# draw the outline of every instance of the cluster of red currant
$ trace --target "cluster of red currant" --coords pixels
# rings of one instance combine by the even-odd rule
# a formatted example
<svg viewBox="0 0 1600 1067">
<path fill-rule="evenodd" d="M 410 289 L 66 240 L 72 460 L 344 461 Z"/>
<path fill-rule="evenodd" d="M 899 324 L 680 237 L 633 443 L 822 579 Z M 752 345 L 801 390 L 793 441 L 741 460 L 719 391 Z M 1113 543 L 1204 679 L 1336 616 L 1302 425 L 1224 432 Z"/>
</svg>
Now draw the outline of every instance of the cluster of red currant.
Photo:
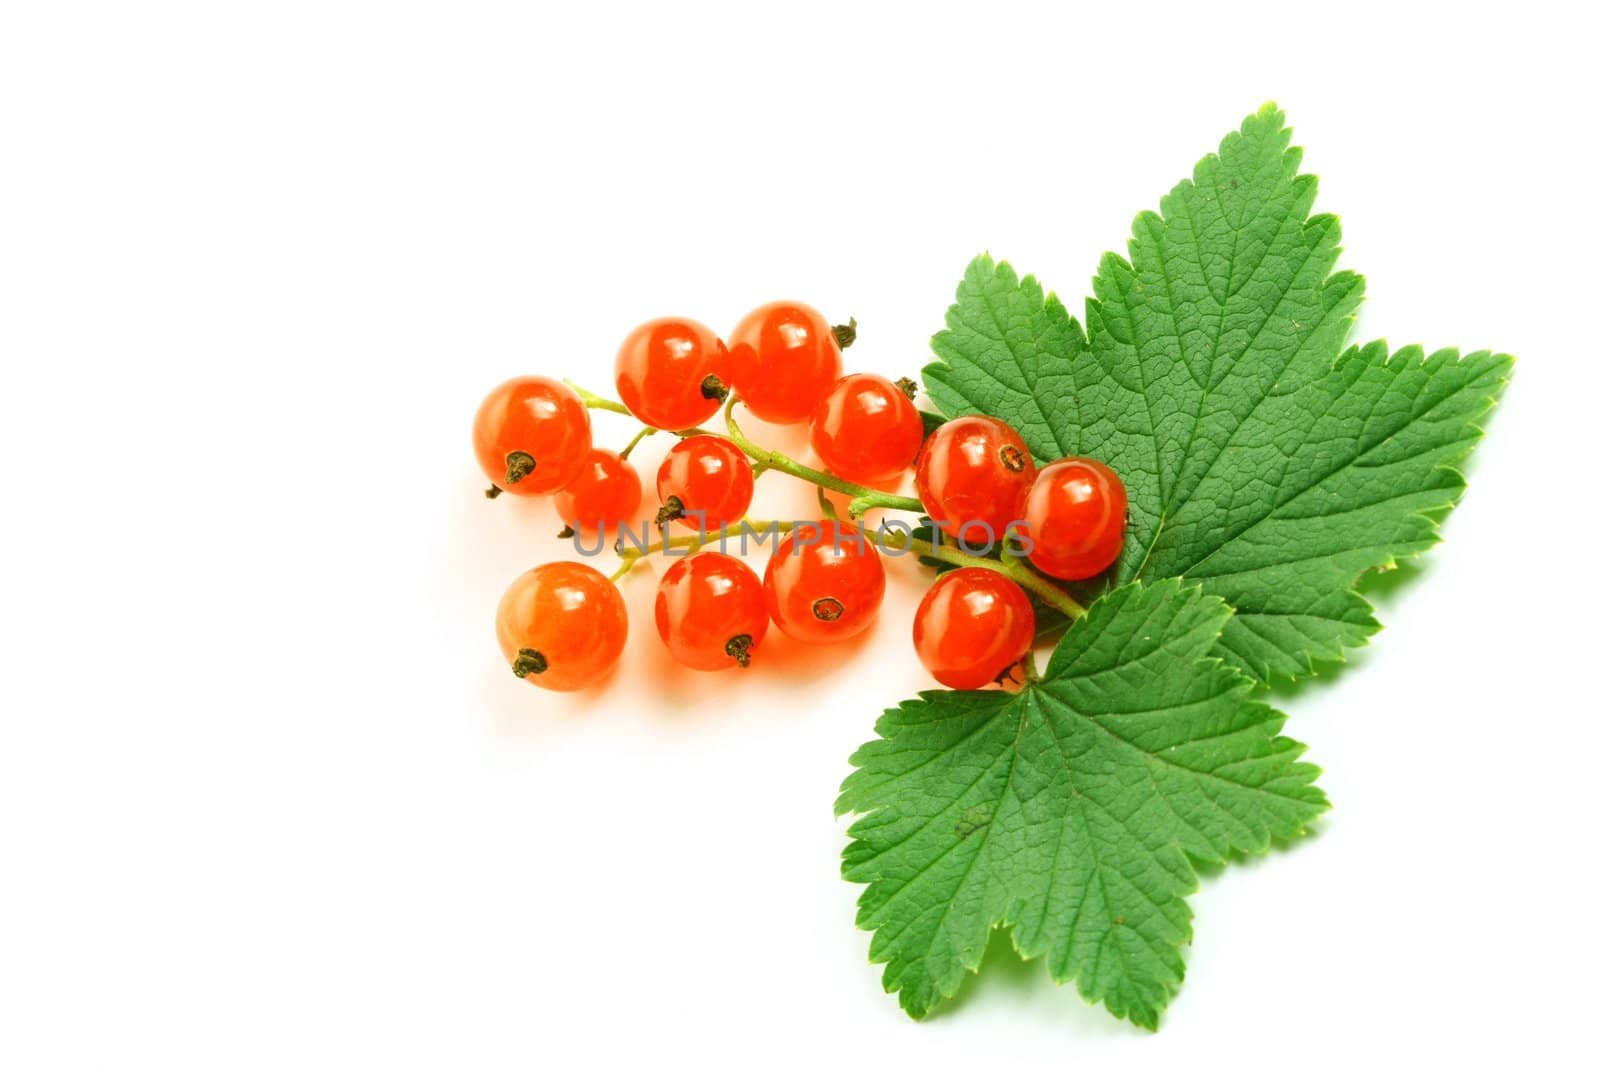
<svg viewBox="0 0 1600 1067">
<path fill-rule="evenodd" d="M 821 645 L 850 639 L 873 625 L 886 588 L 880 549 L 897 554 L 912 549 L 911 528 L 868 530 L 855 521 L 870 506 L 926 512 L 934 537 L 916 541 L 916 553 L 956 565 L 934 582 L 915 614 L 912 637 L 919 657 L 941 684 L 976 689 L 1027 670 L 1036 627 L 1032 595 L 1076 617 L 1082 608 L 1050 579 L 1090 578 L 1112 564 L 1122 549 L 1127 503 L 1123 484 L 1109 468 L 1089 458 L 1063 459 L 1038 468 L 1021 436 L 1002 420 L 965 415 L 928 431 L 912 400 L 913 384 L 869 374 L 840 375 L 855 326 L 832 326 L 807 304 L 778 301 L 747 314 L 724 343 L 708 327 L 683 317 L 653 320 L 635 329 L 622 344 L 615 363 L 618 403 L 542 376 L 517 377 L 496 388 L 482 403 L 473 426 L 476 457 L 492 484 L 487 494 L 550 495 L 569 532 L 624 532 L 615 545 L 624 563 L 612 577 L 577 561 L 543 564 L 518 577 L 499 602 L 496 633 L 516 675 L 547 689 L 572 690 L 600 682 L 621 656 L 629 620 L 614 583 L 642 555 L 679 546 L 688 551 L 662 575 L 655 602 L 656 628 L 673 658 L 698 671 L 749 665 L 771 622 L 796 641 Z M 819 493 L 822 521 L 758 523 L 745 518 L 757 475 L 773 468 L 851 497 L 847 520 Z M 624 549 L 627 525 L 642 504 L 641 478 L 627 458 L 639 440 L 661 430 L 680 436 L 657 470 L 659 550 L 640 537 Z M 822 470 L 749 442 L 732 416 L 736 403 L 775 425 L 809 422 L 809 441 Z M 620 453 L 593 447 L 589 408 L 629 412 L 645 427 Z M 762 579 L 738 557 L 706 549 L 734 528 L 774 543 Z M 901 479 L 914 464 L 917 497 L 896 496 L 872 487 Z M 718 409 L 726 410 L 727 435 L 699 429 Z M 670 539 L 664 531 L 673 523 L 696 529 L 694 536 Z"/>
</svg>

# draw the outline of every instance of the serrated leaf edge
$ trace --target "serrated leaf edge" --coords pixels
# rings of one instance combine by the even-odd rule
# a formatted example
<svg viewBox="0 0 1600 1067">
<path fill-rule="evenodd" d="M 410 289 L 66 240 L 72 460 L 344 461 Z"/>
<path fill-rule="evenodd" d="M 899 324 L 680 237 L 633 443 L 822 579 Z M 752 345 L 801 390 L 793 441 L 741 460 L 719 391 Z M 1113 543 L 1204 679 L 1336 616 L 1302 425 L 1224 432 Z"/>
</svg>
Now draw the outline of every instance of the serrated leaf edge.
<svg viewBox="0 0 1600 1067">
<path fill-rule="evenodd" d="M 1313 785 L 1323 773 L 1320 765 L 1297 761 L 1308 746 L 1281 733 L 1288 716 L 1255 696 L 1263 691 L 1254 678 L 1224 660 L 1210 655 L 1198 657 L 1196 664 L 1230 677 L 1226 689 L 1238 692 L 1244 703 L 1266 709 L 1273 728 L 1268 741 L 1288 744 L 1297 763 L 1306 770 L 1304 785 L 1316 793 L 1315 810 L 1301 825 L 1296 835 L 1271 834 L 1256 848 L 1231 848 L 1217 867 L 1226 867 L 1235 860 L 1266 855 L 1275 845 L 1286 844 L 1306 835 L 1315 821 L 1332 808 L 1325 792 Z M 894 710 L 904 710 L 933 697 L 948 695 L 949 690 L 925 690 L 881 713 L 874 725 L 874 738 L 860 745 L 847 761 L 855 769 L 841 783 L 834 807 L 835 818 L 854 813 L 857 817 L 845 831 L 852 843 L 861 839 L 853 831 L 866 818 L 883 808 L 877 805 L 856 806 L 868 749 L 892 739 L 884 721 Z M 1176 578 L 1166 578 L 1153 583 L 1131 582 L 1107 591 L 1145 597 L 1165 586 L 1176 587 L 1172 595 L 1196 601 L 1208 601 L 1217 613 L 1215 626 L 1210 628 L 1210 645 L 1214 646 L 1235 610 L 1221 597 L 1204 593 L 1199 584 Z M 906 1002 L 904 995 L 898 998 L 904 1011 L 919 1021 L 954 997 L 969 976 L 980 972 L 983 950 L 981 946 L 974 961 L 959 957 L 962 971 L 951 989 L 939 988 L 942 999 L 923 1008 Z M 1173 944 L 1181 950 L 1192 941 L 1193 910 L 1187 901 L 1200 885 L 1196 858 L 1175 843 L 1169 846 L 1181 857 L 1187 874 L 1182 893 L 1187 940 Z M 1187 971 L 1181 959 L 1176 983 L 1163 984 L 1157 1016 L 1150 1021 L 1128 1020 L 1152 1032 L 1159 1028 L 1160 1015 L 1170 1003 Z M 989 932 L 1005 926 L 1012 949 L 1023 961 L 1035 960 L 1049 951 L 1029 953 L 1018 943 L 1016 927 L 1002 918 L 987 924 Z M 1105 996 L 1090 996 L 1077 984 L 1078 973 L 1068 972 L 1059 977 L 1046 966 L 1046 972 L 1058 987 L 1071 983 L 1087 1004 L 1104 1004 Z M 852 884 L 870 884 L 868 880 L 853 878 L 845 860 L 841 859 L 841 878 Z M 903 993 L 903 983 L 891 983 L 886 974 L 883 983 L 886 994 Z M 870 933 L 878 928 L 861 922 L 859 896 L 856 927 Z M 889 960 L 869 950 L 869 963 L 882 965 Z M 1057 656 L 1063 654 L 1059 644 L 1045 670 L 1047 678 Z M 1105 1009 L 1116 1018 L 1129 1019 L 1129 1013 L 1113 1010 L 1108 1004 Z"/>
</svg>

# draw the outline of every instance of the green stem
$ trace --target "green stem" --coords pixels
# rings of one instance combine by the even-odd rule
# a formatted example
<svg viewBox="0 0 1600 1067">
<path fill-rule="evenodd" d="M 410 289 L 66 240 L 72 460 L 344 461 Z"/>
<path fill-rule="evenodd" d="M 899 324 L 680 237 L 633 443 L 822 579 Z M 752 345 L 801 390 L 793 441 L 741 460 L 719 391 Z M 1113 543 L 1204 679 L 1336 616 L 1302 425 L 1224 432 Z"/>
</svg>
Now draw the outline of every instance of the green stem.
<svg viewBox="0 0 1600 1067">
<path fill-rule="evenodd" d="M 584 402 L 586 407 L 610 411 L 628 415 L 632 414 L 626 406 L 619 402 L 589 391 L 568 379 L 564 379 L 565 384 L 576 392 Z"/>
<path fill-rule="evenodd" d="M 1033 570 L 1019 557 L 1004 555 L 999 559 L 967 554 L 956 545 L 941 541 L 937 546 L 930 542 L 925 547 L 919 546 L 918 551 L 922 555 L 961 567 L 975 567 L 1000 573 L 1010 578 L 1023 588 L 1031 592 L 1041 601 L 1074 620 L 1082 617 L 1087 610 L 1066 591 Z M 887 534 L 863 530 L 862 534 L 880 547 L 890 546 L 897 550 L 906 548 L 911 538 L 905 533 Z"/>
<path fill-rule="evenodd" d="M 1026 566 L 1020 558 L 1009 556 L 999 559 L 968 554 L 955 545 L 941 542 L 937 547 L 931 543 L 916 548 L 919 554 L 961 567 L 977 567 L 1006 575 L 1044 602 L 1072 619 L 1082 618 L 1086 609 L 1067 592 Z M 618 551 L 622 566 L 611 576 L 614 581 L 626 574 L 638 560 L 671 548 L 685 548 L 696 550 L 721 539 L 718 531 L 703 531 L 656 541 L 643 548 L 631 547 Z M 794 531 L 796 522 L 746 519 L 728 528 L 727 536 L 729 540 L 744 535 L 765 535 L 774 531 L 782 534 Z M 878 547 L 902 551 L 910 546 L 910 534 L 859 528 L 861 535 Z"/>
<path fill-rule="evenodd" d="M 920 500 L 916 498 L 868 489 L 852 498 L 848 507 L 850 518 L 856 519 L 867 510 L 878 507 L 915 512 L 924 512 L 925 508 Z"/>
<path fill-rule="evenodd" d="M 641 441 L 657 432 L 656 427 L 644 426 L 618 454 L 620 459 L 626 460 L 634 449 Z"/>
<path fill-rule="evenodd" d="M 819 487 L 819 504 L 829 520 L 837 517 L 821 490 L 829 489 L 851 497 L 848 512 L 852 521 L 871 508 L 881 507 L 914 512 L 926 511 L 918 498 L 887 493 L 841 479 L 798 462 L 781 453 L 756 445 L 743 434 L 732 413 L 738 399 L 730 397 L 724 409 L 728 435 L 697 429 L 673 431 L 679 437 L 701 435 L 724 436 L 751 458 L 755 474 L 773 468 Z M 961 567 L 976 567 L 1004 574 L 1045 603 L 1073 620 L 1083 617 L 1086 609 L 1070 594 L 1029 567 L 1022 558 L 1003 553 L 999 559 L 968 554 L 955 545 L 942 542 L 936 546 L 931 543 L 919 551 L 926 556 Z M 722 537 L 718 531 L 708 531 L 662 540 L 642 550 L 636 548 L 618 551 L 622 563 L 611 577 L 613 582 L 626 574 L 639 559 L 670 547 L 698 549 Z M 790 522 L 743 520 L 726 532 L 729 538 L 744 534 L 789 533 L 797 524 Z M 568 380 L 567 384 L 582 398 L 587 407 L 632 415 L 625 405 L 589 391 Z M 907 548 L 911 537 L 906 534 L 891 534 L 862 529 L 861 534 L 880 547 Z M 643 438 L 657 431 L 645 426 L 620 454 L 624 459 Z"/>
<path fill-rule="evenodd" d="M 731 441 L 753 460 L 753 473 L 758 475 L 768 469 L 776 469 L 807 482 L 850 496 L 849 515 L 853 520 L 869 509 L 879 507 L 914 512 L 924 512 L 922 502 L 914 497 L 887 493 L 848 481 L 800 463 L 779 452 L 758 446 L 745 437 L 732 416 L 732 408 L 737 402 L 737 398 L 730 398 L 725 408 L 725 416 L 729 431 L 727 435 L 697 428 L 671 432 L 680 438 L 703 435 L 723 437 Z M 587 407 L 632 415 L 625 405 L 585 389 L 570 380 L 565 383 L 576 391 Z M 625 459 L 640 439 L 657 431 L 647 426 L 619 455 Z"/>
<path fill-rule="evenodd" d="M 735 397 L 729 401 L 725 411 L 725 420 L 728 430 L 728 439 L 743 451 L 758 465 L 780 471 L 823 488 L 830 489 L 853 498 L 849 508 L 851 517 L 856 518 L 869 507 L 889 507 L 901 510 L 920 512 L 925 510 L 920 501 L 915 498 L 882 493 L 869 487 L 853 483 L 797 462 L 782 453 L 756 445 L 745 436 L 733 416 L 733 408 L 738 402 Z M 863 499 L 869 502 L 858 508 L 857 503 Z"/>
<path fill-rule="evenodd" d="M 668 548 L 686 548 L 697 549 L 722 540 L 722 533 L 716 529 L 691 534 L 656 540 L 644 548 L 632 547 L 620 550 L 618 554 L 623 561 L 623 567 L 613 577 L 619 577 L 640 559 L 656 554 Z M 727 529 L 726 536 L 730 541 L 742 535 L 764 535 L 770 532 L 787 533 L 793 530 L 797 524 L 792 522 L 767 520 L 742 520 Z"/>
<path fill-rule="evenodd" d="M 1010 577 L 1025 589 L 1035 594 L 1040 600 L 1073 620 L 1082 618 L 1087 609 L 1070 594 L 1028 566 L 1025 561 L 1017 557 L 1005 557 L 998 561 L 966 557 L 981 565 L 986 565 Z"/>
<path fill-rule="evenodd" d="M 827 497 L 825 488 L 819 485 L 817 489 L 817 497 L 819 508 L 825 519 L 835 522 L 839 521 L 839 517 L 831 500 Z"/>
</svg>

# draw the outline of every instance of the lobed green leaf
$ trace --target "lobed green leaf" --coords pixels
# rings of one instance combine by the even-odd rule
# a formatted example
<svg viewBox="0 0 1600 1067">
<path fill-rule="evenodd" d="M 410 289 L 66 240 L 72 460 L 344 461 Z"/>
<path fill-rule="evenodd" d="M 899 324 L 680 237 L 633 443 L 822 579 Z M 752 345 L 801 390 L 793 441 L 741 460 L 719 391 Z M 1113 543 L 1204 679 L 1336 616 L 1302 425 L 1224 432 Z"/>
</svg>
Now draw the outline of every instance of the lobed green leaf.
<svg viewBox="0 0 1600 1067">
<path fill-rule="evenodd" d="M 970 264 L 923 375 L 930 395 L 946 414 L 988 413 L 1015 424 L 1041 460 L 1091 454 L 1116 469 L 1128 488 L 1131 528 L 1112 583 L 1184 576 L 1229 601 L 1236 610 L 1219 647 L 1229 661 L 1261 681 L 1297 678 L 1364 642 L 1378 627 L 1370 606 L 1351 588 L 1364 571 L 1419 552 L 1437 540 L 1437 520 L 1458 500 L 1464 484 L 1458 472 L 1509 374 L 1511 358 L 1482 351 L 1462 358 L 1450 349 L 1425 359 L 1412 347 L 1390 356 L 1382 343 L 1340 353 L 1363 292 L 1359 275 L 1334 271 L 1340 230 L 1333 216 L 1310 214 L 1317 181 L 1298 172 L 1300 157 L 1279 110 L 1269 105 L 1250 118 L 1162 201 L 1161 212 L 1139 215 L 1127 257 L 1104 256 L 1087 306 L 1086 331 L 1037 281 L 983 255 Z"/>
<path fill-rule="evenodd" d="M 1191 856 L 1214 864 L 1297 835 L 1327 805 L 1299 745 L 1279 735 L 1283 716 L 1253 699 L 1251 680 L 1207 654 L 1231 614 L 1225 602 L 1171 580 L 1148 586 L 1130 583 L 1102 598 L 1068 631 L 1039 683 L 1017 692 L 930 692 L 883 714 L 874 740 L 856 752 L 837 809 L 865 813 L 851 826 L 843 876 L 867 884 L 859 903 L 859 925 L 874 931 L 872 959 L 885 964 L 884 984 L 916 1018 L 956 991 L 966 972 L 976 970 L 991 928 L 1004 923 L 1024 959 L 1042 955 L 1056 981 L 1074 980 L 1085 998 L 1152 1030 L 1183 975 L 1182 947 L 1192 936 L 1186 897 L 1197 887 Z"/>
<path fill-rule="evenodd" d="M 1081 324 L 1035 280 L 983 255 L 969 265 L 923 378 L 943 414 L 990 413 L 1016 426 L 1041 461 L 1086 454 L 1112 465 L 1129 489 L 1130 527 L 1123 555 L 1108 576 L 1073 591 L 1096 600 L 1067 632 L 1041 681 L 1017 693 L 926 693 L 884 713 L 841 790 L 838 811 L 860 813 L 844 856 L 844 877 L 865 884 L 858 911 L 889 990 L 918 1018 L 953 993 L 979 962 L 991 929 L 1003 924 L 1023 957 L 1044 956 L 1050 974 L 1118 1015 L 1153 1029 L 1182 978 L 1197 860 L 1213 865 L 1300 833 L 1327 804 L 1299 745 L 1279 735 L 1284 717 L 1256 699 L 1260 684 L 1301 677 L 1365 641 L 1379 626 L 1354 584 L 1363 573 L 1427 549 L 1465 486 L 1460 471 L 1511 371 L 1507 355 L 1345 345 L 1364 286 L 1359 275 L 1337 271 L 1339 223 L 1312 211 L 1317 181 L 1304 174 L 1281 112 L 1267 104 L 1150 211 L 1136 217 L 1127 256 L 1104 256 Z"/>
</svg>

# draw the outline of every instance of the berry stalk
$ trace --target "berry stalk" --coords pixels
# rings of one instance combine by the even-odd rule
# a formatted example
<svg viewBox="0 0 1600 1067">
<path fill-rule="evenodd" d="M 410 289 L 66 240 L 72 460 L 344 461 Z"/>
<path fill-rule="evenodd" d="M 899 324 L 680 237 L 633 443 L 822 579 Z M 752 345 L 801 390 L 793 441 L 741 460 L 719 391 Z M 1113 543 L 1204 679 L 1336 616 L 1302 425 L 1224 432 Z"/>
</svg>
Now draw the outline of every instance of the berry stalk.
<svg viewBox="0 0 1600 1067">
<path fill-rule="evenodd" d="M 823 488 L 852 497 L 849 507 L 850 516 L 854 519 L 870 507 L 883 507 L 914 512 L 924 512 L 923 504 L 917 498 L 884 493 L 843 479 L 800 463 L 777 451 L 763 448 L 748 439 L 737 424 L 732 411 L 739 401 L 735 398 L 728 402 L 725 412 L 725 420 L 728 430 L 727 437 L 759 466 L 780 471 Z"/>
<path fill-rule="evenodd" d="M 752 460 L 753 473 L 757 476 L 772 468 L 815 485 L 850 496 L 849 515 L 853 520 L 874 507 L 921 513 L 926 510 L 917 497 L 888 493 L 842 479 L 794 460 L 783 453 L 761 447 L 746 437 L 733 418 L 732 408 L 739 401 L 735 398 L 728 401 L 725 410 L 725 418 L 729 431 L 726 435 L 698 428 L 672 431 L 678 437 L 707 435 L 728 439 Z M 567 380 L 566 384 L 574 390 L 589 408 L 633 415 L 626 406 Z M 624 456 L 644 437 L 656 432 L 648 427 L 629 444 Z"/>
<path fill-rule="evenodd" d="M 730 540 L 743 536 L 754 535 L 761 538 L 771 533 L 782 535 L 792 531 L 797 524 L 793 522 L 769 520 L 742 520 L 723 531 L 704 530 L 692 534 L 660 539 L 643 547 L 618 547 L 617 554 L 623 563 L 610 577 L 615 581 L 630 571 L 639 560 L 672 549 L 685 548 L 692 552 L 711 544 L 720 542 L 724 537 Z"/>
<path fill-rule="evenodd" d="M 919 498 L 888 493 L 845 480 L 798 462 L 778 451 L 761 447 L 750 440 L 739 427 L 733 410 L 740 400 L 729 398 L 724 409 L 727 435 L 696 428 L 671 432 L 682 438 L 704 435 L 726 439 L 752 460 L 754 471 L 778 470 L 819 487 L 834 491 L 850 497 L 848 515 L 855 520 L 867 510 L 878 507 L 921 513 L 926 510 Z M 930 544 L 918 550 L 926 556 L 961 567 L 974 567 L 1001 573 L 1074 621 L 1085 613 L 1085 608 L 1069 593 L 1030 567 L 1020 557 L 1004 556 L 998 559 L 968 554 L 953 544 Z M 671 549 L 686 548 L 693 551 L 721 538 L 718 532 L 705 531 L 677 537 L 665 538 L 646 548 L 619 549 L 620 567 L 611 577 L 614 582 L 627 573 L 640 558 Z M 744 520 L 727 528 L 727 536 L 781 534 L 792 532 L 796 523 L 767 520 Z M 910 535 L 862 529 L 862 535 L 879 547 L 901 552 L 910 546 Z M 632 415 L 625 405 L 567 382 L 588 407 Z M 630 443 L 629 449 L 650 432 L 648 428 Z"/>
<path fill-rule="evenodd" d="M 1083 616 L 1087 610 L 1066 591 L 1033 570 L 1020 557 L 1004 556 L 999 559 L 968 554 L 955 545 L 942 542 L 937 545 L 931 543 L 918 549 L 919 554 L 961 567 L 972 567 L 1000 573 L 1035 595 L 1039 600 L 1074 620 Z M 880 548 L 889 548 L 898 551 L 908 548 L 911 538 L 905 533 L 877 533 L 863 529 L 861 534 Z"/>
<path fill-rule="evenodd" d="M 971 567 L 993 571 L 1006 576 L 1047 604 L 1072 619 L 1080 618 L 1087 610 L 1067 592 L 1030 568 L 1020 558 L 1010 557 L 999 559 L 968 554 L 955 545 L 943 543 L 936 546 L 931 543 L 918 548 L 919 554 L 961 567 Z M 658 541 L 644 548 L 632 547 L 619 550 L 618 554 L 623 563 L 611 577 L 615 580 L 628 572 L 638 560 L 671 549 L 687 548 L 692 552 L 722 539 L 718 532 L 703 531 Z M 793 522 L 770 520 L 743 520 L 726 531 L 729 539 L 745 535 L 765 536 L 772 533 L 785 534 L 794 530 L 798 524 Z M 860 534 L 878 547 L 900 553 L 910 548 L 911 538 L 908 534 L 878 531 L 862 528 Z"/>
<path fill-rule="evenodd" d="M 632 412 L 623 404 L 587 390 L 569 379 L 564 379 L 564 384 L 577 393 L 587 408 L 605 410 L 632 416 Z"/>
<path fill-rule="evenodd" d="M 625 460 L 630 456 L 635 447 L 646 438 L 655 434 L 657 431 L 655 427 L 645 426 L 640 430 L 618 454 L 619 458 Z"/>
</svg>

